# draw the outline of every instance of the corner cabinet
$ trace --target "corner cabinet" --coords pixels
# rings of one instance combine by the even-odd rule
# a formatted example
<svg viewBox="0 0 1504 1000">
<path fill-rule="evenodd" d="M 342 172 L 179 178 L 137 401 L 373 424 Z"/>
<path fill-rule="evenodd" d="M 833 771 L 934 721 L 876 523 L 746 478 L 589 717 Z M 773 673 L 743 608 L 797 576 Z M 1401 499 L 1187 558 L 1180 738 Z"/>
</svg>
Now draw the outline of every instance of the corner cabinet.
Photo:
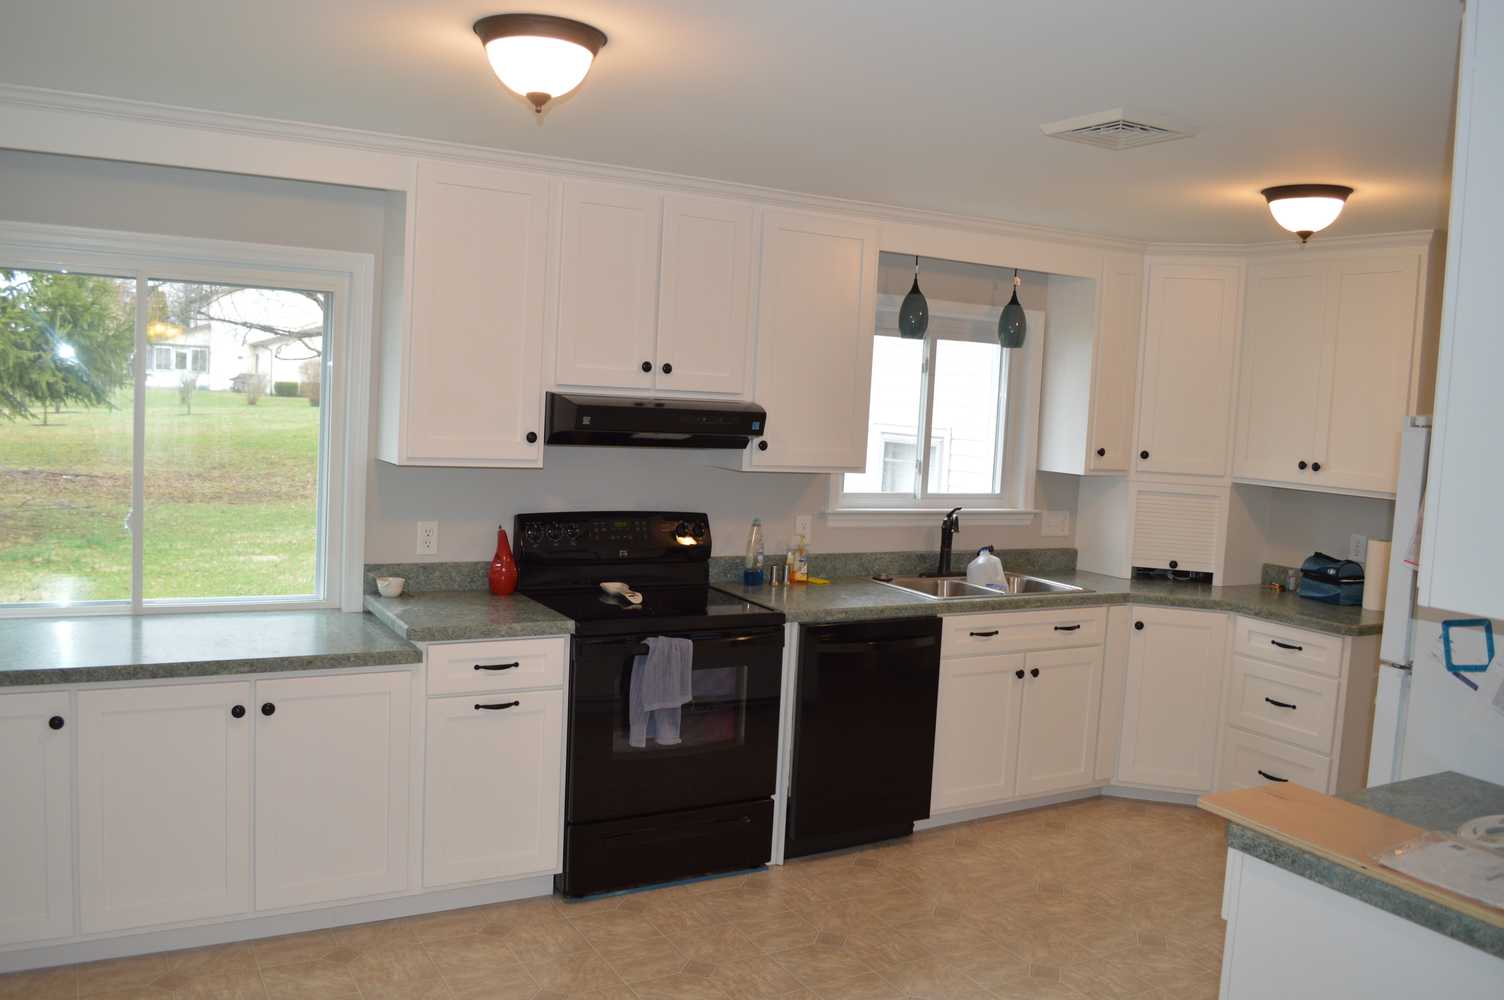
<svg viewBox="0 0 1504 1000">
<path fill-rule="evenodd" d="M 1118 782 L 1184 792 L 1209 792 L 1215 779 L 1221 699 L 1227 660 L 1228 616 L 1222 613 L 1134 606 L 1125 686 Z"/>
<path fill-rule="evenodd" d="M 871 359 L 875 332 L 879 229 L 876 224 L 862 220 L 766 209 L 763 213 L 760 282 L 757 304 L 757 343 L 754 399 L 768 411 L 767 435 L 748 447 L 743 468 L 770 471 L 859 471 L 865 466 Z"/>
<path fill-rule="evenodd" d="M 389 304 L 381 355 L 381 404 L 377 456 L 400 466 L 540 467 L 542 459 L 542 355 L 552 183 L 546 176 L 428 159 L 418 164 L 415 193 L 405 215 L 408 231 L 403 260 L 387 260 L 387 268 L 406 268 L 407 302 Z"/>
<path fill-rule="evenodd" d="M 0 901 L 0 945 L 68 936 L 73 930 L 73 732 L 69 694 L 45 692 L 0 695 L 0 804 L 0 845 Z"/>
</svg>

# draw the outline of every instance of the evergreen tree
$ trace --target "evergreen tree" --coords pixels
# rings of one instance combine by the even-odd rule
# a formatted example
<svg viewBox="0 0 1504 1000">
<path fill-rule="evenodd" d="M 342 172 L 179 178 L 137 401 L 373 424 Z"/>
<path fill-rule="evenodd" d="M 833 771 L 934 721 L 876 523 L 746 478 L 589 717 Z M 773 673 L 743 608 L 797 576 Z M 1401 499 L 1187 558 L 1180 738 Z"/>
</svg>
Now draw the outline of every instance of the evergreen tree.
<svg viewBox="0 0 1504 1000">
<path fill-rule="evenodd" d="M 134 339 L 134 319 L 129 286 L 111 279 L 93 276 L 0 269 L 0 418 L 31 418 L 38 409 L 45 424 L 48 408 L 59 409 L 65 402 L 87 406 L 109 405 L 112 393 L 131 382 Z"/>
</svg>

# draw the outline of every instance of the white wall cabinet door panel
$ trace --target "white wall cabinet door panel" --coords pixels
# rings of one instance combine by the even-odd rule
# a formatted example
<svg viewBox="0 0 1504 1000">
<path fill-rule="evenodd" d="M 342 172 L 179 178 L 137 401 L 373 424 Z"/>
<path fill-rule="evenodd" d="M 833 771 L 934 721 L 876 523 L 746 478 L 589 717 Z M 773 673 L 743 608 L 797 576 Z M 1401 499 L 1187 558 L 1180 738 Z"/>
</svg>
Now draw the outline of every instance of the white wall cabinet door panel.
<svg viewBox="0 0 1504 1000">
<path fill-rule="evenodd" d="M 500 695 L 431 699 L 428 704 L 423 880 L 426 887 L 558 871 L 561 857 L 561 780 L 563 737 L 563 691 L 553 690 Z M 511 707 L 484 708 L 486 704 Z"/>
<path fill-rule="evenodd" d="M 660 219 L 663 199 L 657 193 L 642 189 L 582 181 L 568 181 L 564 183 L 555 375 L 557 384 L 607 388 L 648 388 L 654 384 Z"/>
<path fill-rule="evenodd" d="M 250 842 L 251 684 L 236 682 L 84 691 L 77 694 L 79 881 L 82 932 L 89 933 L 243 913 L 250 909 Z M 247 709 L 241 717 L 234 715 L 236 705 Z"/>
<path fill-rule="evenodd" d="M 1093 372 L 1091 431 L 1088 447 L 1088 467 L 1095 472 L 1125 472 L 1129 469 L 1139 358 L 1143 277 L 1142 258 L 1137 255 L 1109 255 L 1104 266 L 1100 302 L 1099 340 Z"/>
<path fill-rule="evenodd" d="M 1020 708 L 1026 674 L 1024 653 L 942 659 L 931 808 L 932 813 L 1005 800 L 1013 796 Z"/>
<path fill-rule="evenodd" d="M 875 330 L 879 227 L 869 222 L 768 209 L 762 215 L 762 243 L 757 322 L 757 361 L 754 399 L 768 410 L 767 435 L 750 447 L 746 466 L 754 470 L 861 471 L 865 466 L 872 346 Z"/>
<path fill-rule="evenodd" d="M 401 891 L 407 885 L 411 744 L 410 698 L 413 675 L 407 671 L 264 680 L 256 682 L 255 811 L 256 908 L 264 910 Z"/>
<path fill-rule="evenodd" d="M 1311 481 L 1325 487 L 1393 493 L 1396 487 L 1401 432 L 1408 405 L 1412 355 L 1416 343 L 1419 256 L 1411 255 L 1340 261 L 1334 268 L 1334 319 L 1324 381 L 1327 392 L 1318 429 L 1318 470 Z"/>
<path fill-rule="evenodd" d="M 1065 650 L 1031 653 L 1026 658 L 1019 740 L 1016 794 L 1021 797 L 1088 785 L 1093 782 L 1103 673 L 1103 647 L 1097 646 Z"/>
<path fill-rule="evenodd" d="M 1216 476 L 1226 475 L 1234 393 L 1233 376 L 1238 326 L 1240 268 L 1231 265 L 1158 263 L 1150 266 L 1145 350 L 1134 467 L 1140 472 Z"/>
<path fill-rule="evenodd" d="M 746 391 L 750 318 L 754 211 L 750 204 L 681 195 L 664 197 L 661 267 L 654 379 L 658 388 L 733 395 Z"/>
<path fill-rule="evenodd" d="M 77 729 L 67 692 L 0 695 L 0 846 L 0 945 L 67 936 L 73 932 L 73 735 Z"/>
<path fill-rule="evenodd" d="M 546 177 L 473 166 L 425 161 L 419 165 L 416 199 L 411 320 L 401 418 L 404 440 L 399 455 L 381 457 L 414 464 L 492 466 L 537 466 L 542 456 L 542 354 L 550 185 Z"/>
<path fill-rule="evenodd" d="M 1310 464 L 1319 460 L 1318 428 L 1325 417 L 1323 378 L 1327 364 L 1332 302 L 1330 266 L 1320 262 L 1254 266 L 1247 276 L 1245 332 L 1242 343 L 1234 473 L 1240 477 L 1280 482 L 1308 483 L 1317 481 Z"/>
<path fill-rule="evenodd" d="M 1135 606 L 1126 684 L 1118 781 L 1194 793 L 1210 790 L 1214 781 L 1222 687 L 1227 661 L 1227 616 L 1219 613 Z"/>
</svg>

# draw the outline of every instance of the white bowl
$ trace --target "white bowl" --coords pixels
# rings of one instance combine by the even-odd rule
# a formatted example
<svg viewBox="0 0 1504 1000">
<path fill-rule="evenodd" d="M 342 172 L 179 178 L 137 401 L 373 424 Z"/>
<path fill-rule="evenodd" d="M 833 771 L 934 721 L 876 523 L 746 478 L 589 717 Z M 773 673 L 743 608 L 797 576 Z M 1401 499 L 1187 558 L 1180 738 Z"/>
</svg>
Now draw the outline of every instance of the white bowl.
<svg viewBox="0 0 1504 1000">
<path fill-rule="evenodd" d="M 376 582 L 378 591 L 382 597 L 394 598 L 402 595 L 405 583 L 405 579 L 401 577 L 377 577 Z"/>
</svg>

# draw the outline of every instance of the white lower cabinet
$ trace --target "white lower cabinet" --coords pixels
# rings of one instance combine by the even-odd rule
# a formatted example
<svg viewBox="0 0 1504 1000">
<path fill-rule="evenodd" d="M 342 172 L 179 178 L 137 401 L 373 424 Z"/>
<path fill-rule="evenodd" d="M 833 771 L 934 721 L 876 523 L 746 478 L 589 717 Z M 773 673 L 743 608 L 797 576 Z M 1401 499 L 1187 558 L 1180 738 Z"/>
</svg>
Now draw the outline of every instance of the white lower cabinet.
<svg viewBox="0 0 1504 1000">
<path fill-rule="evenodd" d="M 1220 702 L 1227 659 L 1228 616 L 1222 613 L 1136 606 L 1129 648 L 1118 772 L 1119 782 L 1185 792 L 1210 791 L 1215 777 Z"/>
<path fill-rule="evenodd" d="M 250 910 L 251 688 L 249 681 L 82 691 L 77 696 L 79 894 L 82 931 L 88 933 L 242 913 Z"/>
<path fill-rule="evenodd" d="M 1103 648 L 1099 646 L 1031 653 L 1026 657 L 1019 739 L 1017 779 L 1014 790 L 1018 796 L 1034 795 L 1087 785 L 1093 783 L 1103 668 Z"/>
<path fill-rule="evenodd" d="M 256 682 L 255 816 L 256 908 L 271 909 L 395 892 L 407 886 L 410 777 L 412 675 L 404 671 L 279 679 Z"/>
<path fill-rule="evenodd" d="M 1019 718 L 1025 672 L 1024 653 L 942 658 L 938 703 L 931 810 L 938 812 L 1004 800 L 1013 797 Z"/>
<path fill-rule="evenodd" d="M 0 945 L 67 936 L 73 932 L 73 868 L 72 791 L 73 741 L 68 692 L 0 695 L 0 846 Z"/>
<path fill-rule="evenodd" d="M 561 850 L 559 806 L 561 799 L 563 731 L 563 693 L 559 689 L 494 695 L 434 698 L 428 701 L 423 876 L 426 887 L 558 871 Z"/>
</svg>

